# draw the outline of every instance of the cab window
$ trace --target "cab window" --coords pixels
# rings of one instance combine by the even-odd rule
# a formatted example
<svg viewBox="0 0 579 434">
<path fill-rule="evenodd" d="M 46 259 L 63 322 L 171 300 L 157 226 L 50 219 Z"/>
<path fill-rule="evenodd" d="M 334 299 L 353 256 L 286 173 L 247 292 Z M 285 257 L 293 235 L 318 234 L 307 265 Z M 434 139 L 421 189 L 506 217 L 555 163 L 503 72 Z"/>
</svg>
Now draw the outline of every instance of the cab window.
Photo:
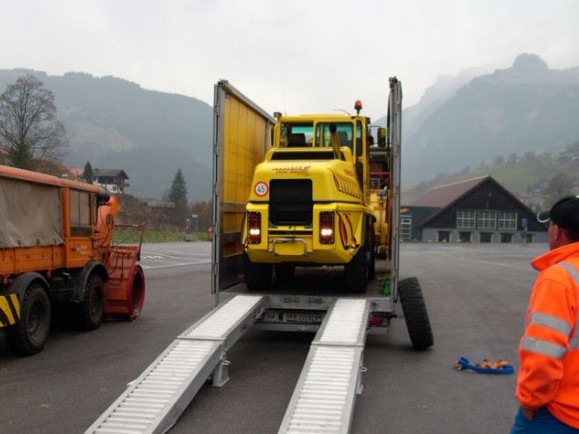
<svg viewBox="0 0 579 434">
<path fill-rule="evenodd" d="M 313 140 L 313 123 L 308 123 L 306 124 L 282 124 L 281 129 L 281 147 L 301 147 L 312 146 Z"/>
<path fill-rule="evenodd" d="M 333 122 L 329 123 L 318 123 L 316 126 L 316 145 L 322 147 L 332 147 L 330 127 L 333 125 L 336 129 L 339 141 L 339 146 L 346 146 L 353 150 L 354 137 L 352 125 L 351 123 L 344 123 Z"/>
<path fill-rule="evenodd" d="M 74 190 L 70 190 L 70 213 L 71 235 L 74 236 L 89 236 L 92 234 L 91 221 L 91 208 L 90 206 L 91 196 L 89 192 Z"/>
<path fill-rule="evenodd" d="M 364 144 L 362 140 L 363 136 L 363 126 L 361 121 L 356 121 L 356 154 L 358 157 L 362 156 Z"/>
</svg>

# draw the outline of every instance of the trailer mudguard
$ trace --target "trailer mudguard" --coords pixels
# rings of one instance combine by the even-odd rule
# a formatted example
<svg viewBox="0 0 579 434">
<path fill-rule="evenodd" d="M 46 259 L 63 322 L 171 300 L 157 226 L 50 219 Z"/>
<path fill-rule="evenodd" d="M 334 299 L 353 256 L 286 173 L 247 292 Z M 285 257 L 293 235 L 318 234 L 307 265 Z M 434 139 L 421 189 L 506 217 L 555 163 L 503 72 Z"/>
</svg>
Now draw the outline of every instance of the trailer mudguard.
<svg viewBox="0 0 579 434">
<path fill-rule="evenodd" d="M 108 274 L 105 267 L 102 263 L 92 260 L 87 263 L 80 272 L 75 278 L 76 284 L 70 301 L 75 303 L 79 303 L 84 301 L 86 294 L 86 290 L 89 277 L 94 273 L 97 273 L 102 279 L 105 283 L 108 279 Z"/>
</svg>

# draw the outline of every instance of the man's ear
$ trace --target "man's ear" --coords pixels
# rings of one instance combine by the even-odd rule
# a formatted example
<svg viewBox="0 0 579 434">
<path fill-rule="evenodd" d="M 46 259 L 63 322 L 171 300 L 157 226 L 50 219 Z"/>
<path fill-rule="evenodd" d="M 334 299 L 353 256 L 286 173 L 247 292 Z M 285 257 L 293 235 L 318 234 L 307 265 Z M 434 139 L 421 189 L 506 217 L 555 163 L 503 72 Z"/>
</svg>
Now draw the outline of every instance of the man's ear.
<svg viewBox="0 0 579 434">
<path fill-rule="evenodd" d="M 553 239 L 558 243 L 560 243 L 566 240 L 565 233 L 565 231 L 561 229 L 558 225 L 553 223 Z"/>
</svg>

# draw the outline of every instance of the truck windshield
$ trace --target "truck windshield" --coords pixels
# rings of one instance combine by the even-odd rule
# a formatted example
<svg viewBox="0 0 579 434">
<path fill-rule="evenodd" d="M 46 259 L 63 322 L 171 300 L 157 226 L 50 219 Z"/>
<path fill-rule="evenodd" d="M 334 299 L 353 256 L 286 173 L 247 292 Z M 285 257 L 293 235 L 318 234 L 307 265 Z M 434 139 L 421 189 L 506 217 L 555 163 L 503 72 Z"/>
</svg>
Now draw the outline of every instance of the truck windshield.
<svg viewBox="0 0 579 434">
<path fill-rule="evenodd" d="M 284 123 L 281 127 L 281 145 L 285 147 L 308 147 L 312 146 L 313 140 L 313 123 L 303 124 Z"/>
<path fill-rule="evenodd" d="M 353 150 L 354 137 L 353 130 L 353 125 L 350 123 L 342 123 L 333 122 L 329 123 L 320 123 L 316 124 L 316 134 L 315 134 L 317 146 L 324 147 L 331 147 L 332 145 L 330 127 L 335 125 L 339 141 L 339 146 L 346 146 Z"/>
<path fill-rule="evenodd" d="M 320 147 L 332 147 L 330 127 L 335 125 L 339 140 L 339 146 L 346 146 L 353 150 L 356 143 L 361 143 L 362 132 L 359 125 L 354 130 L 354 125 L 349 122 L 321 122 L 315 124 L 315 130 L 313 123 L 284 123 L 281 127 L 281 147 L 309 147 L 313 146 Z"/>
</svg>

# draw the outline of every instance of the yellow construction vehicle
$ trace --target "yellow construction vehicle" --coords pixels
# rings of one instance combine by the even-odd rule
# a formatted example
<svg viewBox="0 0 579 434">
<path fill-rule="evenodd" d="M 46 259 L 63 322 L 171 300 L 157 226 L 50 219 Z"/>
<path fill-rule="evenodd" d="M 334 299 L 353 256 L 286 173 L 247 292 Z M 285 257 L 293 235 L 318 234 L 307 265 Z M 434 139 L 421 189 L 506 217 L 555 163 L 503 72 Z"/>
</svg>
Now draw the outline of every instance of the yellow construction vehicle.
<svg viewBox="0 0 579 434">
<path fill-rule="evenodd" d="M 246 284 L 251 291 L 266 291 L 272 287 L 274 271 L 277 281 L 286 281 L 292 277 L 296 266 L 302 267 L 343 265 L 345 290 L 355 293 L 365 293 L 368 281 L 375 277 L 375 258 L 388 258 L 391 245 L 391 219 L 393 212 L 392 168 L 395 162 L 385 128 L 376 128 L 376 145 L 371 130 L 370 119 L 359 114 L 363 104 L 356 100 L 356 115 L 345 114 L 284 116 L 277 112 L 272 130 L 272 142 L 262 162 L 255 167 L 248 198 L 242 232 Z M 396 105 L 400 92 L 398 79 L 390 79 L 392 104 Z M 389 133 L 394 134 L 399 130 L 391 128 Z"/>
</svg>

